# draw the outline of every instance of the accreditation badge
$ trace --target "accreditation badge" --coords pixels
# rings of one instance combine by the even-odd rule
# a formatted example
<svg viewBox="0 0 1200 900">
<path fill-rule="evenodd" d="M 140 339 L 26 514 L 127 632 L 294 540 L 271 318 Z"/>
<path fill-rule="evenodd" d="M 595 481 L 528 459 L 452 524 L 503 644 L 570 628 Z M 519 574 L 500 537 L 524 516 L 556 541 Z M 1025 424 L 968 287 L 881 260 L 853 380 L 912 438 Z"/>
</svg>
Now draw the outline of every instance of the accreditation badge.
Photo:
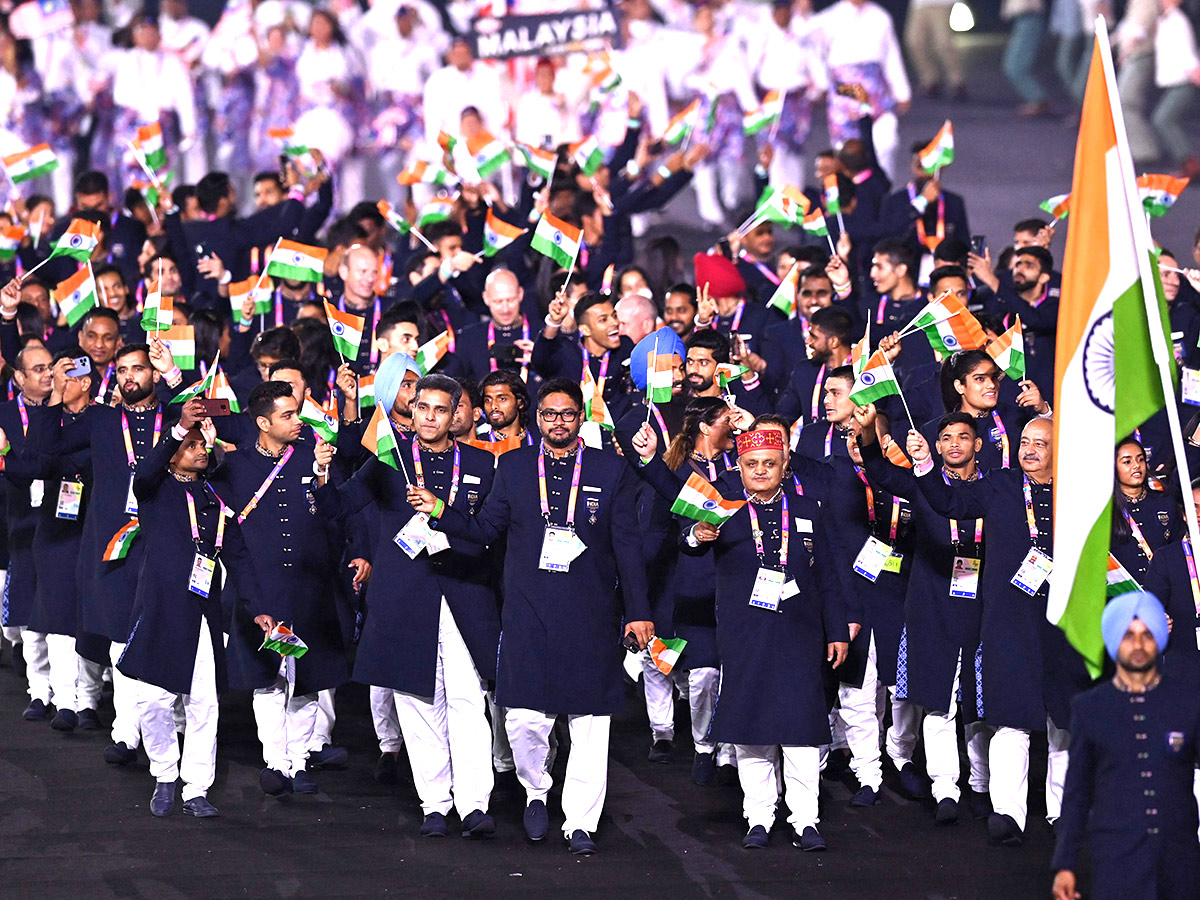
<svg viewBox="0 0 1200 900">
<path fill-rule="evenodd" d="M 539 562 L 539 569 L 546 571 L 564 573 L 569 572 L 571 562 L 579 556 L 586 547 L 576 534 L 573 529 L 548 525 L 545 529 Z"/>
<path fill-rule="evenodd" d="M 892 550 L 891 546 L 875 537 L 870 535 L 855 558 L 853 565 L 854 571 L 873 583 L 884 569 L 892 555 Z"/>
<path fill-rule="evenodd" d="M 189 579 L 189 590 L 194 593 L 206 598 L 209 597 L 215 570 L 216 560 L 198 552 L 195 555 Z"/>
<path fill-rule="evenodd" d="M 56 518 L 71 520 L 77 520 L 80 514 L 83 488 L 83 483 L 78 481 L 65 481 L 61 482 L 56 509 Z"/>
<path fill-rule="evenodd" d="M 41 508 L 44 499 L 45 489 L 44 481 L 39 479 L 31 481 L 30 490 L 30 504 L 31 508 Z"/>
<path fill-rule="evenodd" d="M 138 516 L 138 502 L 133 490 L 134 478 L 133 472 L 131 472 L 127 491 L 127 495 L 124 512 L 129 515 L 134 516 Z"/>
<path fill-rule="evenodd" d="M 949 592 L 950 596 L 968 599 L 975 599 L 977 595 L 978 583 L 981 565 L 981 560 L 976 558 L 956 556 L 954 560 Z"/>
<path fill-rule="evenodd" d="M 763 567 L 759 567 L 749 602 L 750 606 L 775 612 L 779 612 L 779 605 L 783 597 L 786 574 L 783 572 Z"/>
<path fill-rule="evenodd" d="M 415 513 L 394 536 L 393 540 L 405 553 L 411 559 L 415 559 L 429 542 L 430 532 L 428 525 L 428 516 L 424 513 Z"/>
<path fill-rule="evenodd" d="M 1010 583 L 1019 588 L 1030 596 L 1034 596 L 1046 581 L 1053 567 L 1052 559 L 1046 554 L 1036 548 L 1031 548 Z"/>
</svg>

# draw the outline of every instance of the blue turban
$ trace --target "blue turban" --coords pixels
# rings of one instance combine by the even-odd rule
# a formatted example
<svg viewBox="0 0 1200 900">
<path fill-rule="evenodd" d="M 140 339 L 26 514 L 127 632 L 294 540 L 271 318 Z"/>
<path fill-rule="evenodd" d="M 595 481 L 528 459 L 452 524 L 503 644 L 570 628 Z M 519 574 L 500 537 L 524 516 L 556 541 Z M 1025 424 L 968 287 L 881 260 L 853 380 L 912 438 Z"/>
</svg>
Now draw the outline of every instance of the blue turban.
<svg viewBox="0 0 1200 900">
<path fill-rule="evenodd" d="M 644 391 L 647 386 L 647 370 L 650 358 L 654 355 L 657 340 L 657 353 L 668 355 L 678 355 L 682 360 L 686 360 L 686 351 L 683 341 L 674 330 L 667 326 L 664 326 L 648 335 L 635 345 L 630 356 L 630 373 L 635 386 Z"/>
<path fill-rule="evenodd" d="M 402 353 L 394 353 L 386 358 L 377 370 L 375 378 L 376 405 L 384 407 L 385 412 L 390 413 L 394 405 L 398 393 L 407 371 L 411 371 L 420 376 L 420 372 L 412 358 Z"/>
<path fill-rule="evenodd" d="M 1154 637 L 1160 653 L 1165 650 L 1169 636 L 1167 617 L 1163 605 L 1153 594 L 1138 591 L 1123 594 L 1113 599 L 1106 605 L 1101 618 L 1101 630 L 1107 652 L 1115 661 L 1119 646 L 1133 619 L 1140 619 Z"/>
</svg>

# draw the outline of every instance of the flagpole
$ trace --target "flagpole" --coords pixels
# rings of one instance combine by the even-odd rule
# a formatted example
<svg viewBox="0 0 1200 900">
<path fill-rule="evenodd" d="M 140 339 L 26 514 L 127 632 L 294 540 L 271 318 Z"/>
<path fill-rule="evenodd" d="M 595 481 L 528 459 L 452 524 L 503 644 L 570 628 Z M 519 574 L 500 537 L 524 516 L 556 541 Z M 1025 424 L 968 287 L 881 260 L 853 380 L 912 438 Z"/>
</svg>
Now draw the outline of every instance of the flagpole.
<svg viewBox="0 0 1200 900">
<path fill-rule="evenodd" d="M 155 338 L 157 339 L 161 331 L 158 315 L 161 310 L 162 284 L 163 270 L 163 259 L 160 255 L 159 260 L 159 265 L 158 291 L 160 299 L 159 304 L 159 309 L 156 313 L 155 318 Z"/>
<path fill-rule="evenodd" d="M 839 204 L 839 208 L 836 214 L 838 224 L 840 233 L 843 234 L 845 233 L 845 227 L 843 219 Z"/>
<path fill-rule="evenodd" d="M 827 229 L 825 234 L 831 254 L 831 256 L 836 256 L 836 249 L 833 242 L 832 238 Z"/>
<path fill-rule="evenodd" d="M 577 243 L 575 254 L 573 255 L 571 264 L 567 272 L 567 277 L 561 289 L 565 293 L 570 281 L 578 256 L 579 250 L 579 246 Z"/>
<path fill-rule="evenodd" d="M 23 284 L 30 276 L 53 258 L 51 255 L 46 258 L 20 276 L 19 283 Z"/>
<path fill-rule="evenodd" d="M 437 253 L 437 251 L 433 244 L 423 235 L 416 225 L 412 225 L 410 228 L 410 232 L 418 238 L 426 247 L 429 251 Z"/>
<path fill-rule="evenodd" d="M 649 423 L 653 408 L 653 404 L 652 395 L 653 391 L 651 377 L 651 370 L 649 366 L 647 368 L 647 405 L 646 424 Z M 657 366 L 658 348 L 659 339 L 656 331 L 654 346 L 654 365 Z"/>
<path fill-rule="evenodd" d="M 783 109 L 787 91 L 785 89 L 780 92 L 780 115 L 772 124 L 767 137 L 767 143 L 772 144 L 777 134 L 782 118 Z"/>
</svg>

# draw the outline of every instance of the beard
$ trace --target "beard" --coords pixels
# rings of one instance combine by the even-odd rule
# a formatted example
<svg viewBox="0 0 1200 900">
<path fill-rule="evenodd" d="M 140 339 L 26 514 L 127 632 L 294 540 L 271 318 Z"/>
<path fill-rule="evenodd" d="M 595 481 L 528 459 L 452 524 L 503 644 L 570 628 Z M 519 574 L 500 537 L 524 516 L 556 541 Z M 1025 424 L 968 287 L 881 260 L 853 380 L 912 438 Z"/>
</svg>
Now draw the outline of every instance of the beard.
<svg viewBox="0 0 1200 900">
<path fill-rule="evenodd" d="M 1036 289 L 1038 285 L 1036 281 L 1030 282 L 1021 281 L 1014 278 L 1013 283 L 1013 287 L 1016 292 L 1020 294 Z"/>
<path fill-rule="evenodd" d="M 493 428 L 498 430 L 507 428 L 516 422 L 518 414 L 515 409 L 511 414 L 506 417 L 493 415 L 489 415 L 488 422 Z"/>
<path fill-rule="evenodd" d="M 125 403 L 136 405 L 150 397 L 154 389 L 153 382 L 145 386 L 139 385 L 132 391 L 128 391 L 122 388 L 122 398 Z"/>
<path fill-rule="evenodd" d="M 556 449 L 564 449 L 574 444 L 578 437 L 578 429 L 568 431 L 566 438 L 556 438 L 549 434 L 543 435 L 543 439 L 547 445 Z"/>
</svg>

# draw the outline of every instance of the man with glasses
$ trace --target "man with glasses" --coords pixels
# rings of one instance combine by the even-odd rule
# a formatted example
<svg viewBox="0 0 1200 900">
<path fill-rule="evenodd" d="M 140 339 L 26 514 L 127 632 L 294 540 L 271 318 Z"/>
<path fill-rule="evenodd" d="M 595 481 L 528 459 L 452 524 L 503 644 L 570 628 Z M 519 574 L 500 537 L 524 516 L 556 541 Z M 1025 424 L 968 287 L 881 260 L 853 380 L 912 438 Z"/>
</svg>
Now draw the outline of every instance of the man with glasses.
<svg viewBox="0 0 1200 900">
<path fill-rule="evenodd" d="M 618 455 L 583 447 L 579 439 L 583 400 L 578 383 L 567 378 L 549 379 L 539 390 L 537 420 L 541 435 L 539 446 L 515 449 L 499 458 L 493 486 L 477 515 L 469 516 L 418 487 L 409 488 L 409 501 L 448 535 L 490 544 L 507 535 L 496 700 L 507 711 L 505 721 L 519 779 L 528 794 L 523 824 L 531 841 L 544 840 L 549 828 L 546 799 L 551 787 L 549 739 L 557 717 L 565 714 L 572 738 L 563 793 L 564 833 L 572 853 L 588 855 L 597 851 L 593 837 L 605 799 L 610 717 L 624 708 L 620 644 L 644 648 L 652 634 L 640 539 L 628 516 L 636 507 L 636 478 Z"/>
</svg>

